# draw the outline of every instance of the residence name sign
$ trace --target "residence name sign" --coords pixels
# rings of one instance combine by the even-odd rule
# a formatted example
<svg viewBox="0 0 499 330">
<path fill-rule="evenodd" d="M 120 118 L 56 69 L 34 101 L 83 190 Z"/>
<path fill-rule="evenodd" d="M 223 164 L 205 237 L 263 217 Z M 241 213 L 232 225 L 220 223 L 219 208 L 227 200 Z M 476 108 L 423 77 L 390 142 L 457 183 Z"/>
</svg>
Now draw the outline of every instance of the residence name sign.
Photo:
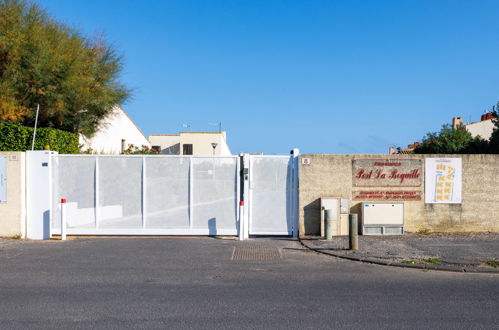
<svg viewBox="0 0 499 330">
<path fill-rule="evenodd" d="M 422 183 L 422 163 L 420 159 L 408 160 L 394 160 L 362 159 L 362 160 L 353 160 L 353 185 L 356 187 L 378 187 L 382 186 L 397 187 L 419 187 Z"/>
<path fill-rule="evenodd" d="M 422 181 L 423 177 L 422 168 L 422 161 L 418 159 L 359 159 L 353 161 L 353 188 L 376 187 L 375 189 L 357 189 L 353 191 L 353 200 L 376 201 L 413 201 L 422 199 Z M 407 189 L 396 190 L 397 187 L 413 187 L 418 189 L 407 190 Z"/>
</svg>

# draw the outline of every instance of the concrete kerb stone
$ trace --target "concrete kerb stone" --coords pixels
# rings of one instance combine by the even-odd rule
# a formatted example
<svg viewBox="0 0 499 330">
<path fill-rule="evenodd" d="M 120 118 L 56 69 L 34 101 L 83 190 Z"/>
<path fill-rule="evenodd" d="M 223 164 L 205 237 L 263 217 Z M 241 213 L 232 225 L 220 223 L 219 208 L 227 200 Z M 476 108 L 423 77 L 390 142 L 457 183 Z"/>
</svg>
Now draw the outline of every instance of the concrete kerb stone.
<svg viewBox="0 0 499 330">
<path fill-rule="evenodd" d="M 344 255 L 335 253 L 331 251 L 323 251 L 322 249 L 314 248 L 308 245 L 300 238 L 298 240 L 303 247 L 314 252 L 347 260 L 366 263 L 379 265 L 396 267 L 418 269 L 425 270 L 448 271 L 453 272 L 468 273 L 499 274 L 499 269 L 492 268 L 478 267 L 463 267 L 463 265 L 445 265 L 423 264 L 407 264 L 399 262 L 387 262 L 371 258 L 366 258 L 351 256 Z"/>
</svg>

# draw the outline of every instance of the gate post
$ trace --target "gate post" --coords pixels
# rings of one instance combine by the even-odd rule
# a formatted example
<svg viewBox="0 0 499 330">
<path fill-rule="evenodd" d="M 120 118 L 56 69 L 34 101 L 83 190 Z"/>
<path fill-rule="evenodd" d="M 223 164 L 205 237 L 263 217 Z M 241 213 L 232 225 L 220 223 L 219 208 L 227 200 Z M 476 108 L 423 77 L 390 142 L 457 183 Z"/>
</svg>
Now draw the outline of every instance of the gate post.
<svg viewBox="0 0 499 330">
<path fill-rule="evenodd" d="M 66 199 L 64 198 L 62 198 L 60 202 L 61 212 L 61 240 L 66 240 Z"/>
<path fill-rule="evenodd" d="M 27 238 L 41 240 L 50 239 L 51 235 L 52 201 L 52 155 L 58 154 L 56 152 L 46 150 L 42 151 L 26 151 L 26 224 Z"/>
<path fill-rule="evenodd" d="M 238 156 L 239 156 L 238 161 L 238 174 L 237 178 L 238 182 L 237 186 L 239 190 L 237 191 L 238 195 L 237 197 L 239 201 L 238 206 L 238 219 L 239 223 L 238 230 L 238 240 L 244 240 L 243 230 L 244 218 L 244 161 L 243 159 L 244 155 L 241 151 Z"/>
<path fill-rule="evenodd" d="M 292 173 L 293 173 L 292 196 L 292 210 L 293 232 L 293 237 L 296 238 L 298 237 L 298 214 L 299 216 L 298 202 L 299 184 L 298 186 L 299 178 L 299 153 L 300 153 L 298 148 L 295 148 L 291 151 L 293 159 L 293 169 Z"/>
<path fill-rule="evenodd" d="M 240 212 L 241 225 L 240 223 L 242 229 L 240 233 L 240 240 L 249 239 L 249 210 L 251 202 L 249 194 L 249 154 L 246 153 L 242 155 L 242 168 L 241 172 L 242 176 L 241 192 L 242 200 L 241 198 L 242 204 L 242 215 Z"/>
</svg>

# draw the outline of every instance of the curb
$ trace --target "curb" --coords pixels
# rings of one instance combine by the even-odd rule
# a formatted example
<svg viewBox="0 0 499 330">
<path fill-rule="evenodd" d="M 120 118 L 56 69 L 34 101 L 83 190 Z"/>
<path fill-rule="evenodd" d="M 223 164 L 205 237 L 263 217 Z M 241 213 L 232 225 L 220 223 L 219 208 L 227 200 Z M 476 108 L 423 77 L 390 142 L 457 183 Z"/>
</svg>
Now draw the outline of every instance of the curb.
<svg viewBox="0 0 499 330">
<path fill-rule="evenodd" d="M 398 262 L 386 262 L 375 259 L 349 256 L 335 253 L 330 251 L 326 252 L 316 248 L 313 248 L 304 243 L 300 237 L 298 240 L 303 247 L 310 250 L 323 255 L 331 256 L 352 261 L 360 262 L 379 265 L 403 268 L 408 268 L 426 270 L 431 270 L 444 271 L 466 273 L 494 274 L 499 274 L 499 270 L 480 267 L 471 268 L 469 267 L 446 265 L 418 264 L 405 264 Z"/>
</svg>

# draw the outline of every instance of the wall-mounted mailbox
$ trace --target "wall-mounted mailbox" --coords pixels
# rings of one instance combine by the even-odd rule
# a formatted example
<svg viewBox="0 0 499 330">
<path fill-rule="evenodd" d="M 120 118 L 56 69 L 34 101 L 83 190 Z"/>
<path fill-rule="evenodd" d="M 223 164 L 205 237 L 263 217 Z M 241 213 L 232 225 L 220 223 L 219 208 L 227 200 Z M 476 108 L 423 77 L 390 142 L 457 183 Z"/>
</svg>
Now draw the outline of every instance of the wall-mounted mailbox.
<svg viewBox="0 0 499 330">
<path fill-rule="evenodd" d="M 340 201 L 340 210 L 341 214 L 349 214 L 350 212 L 350 200 L 348 199 L 343 199 L 343 197 Z"/>
</svg>

